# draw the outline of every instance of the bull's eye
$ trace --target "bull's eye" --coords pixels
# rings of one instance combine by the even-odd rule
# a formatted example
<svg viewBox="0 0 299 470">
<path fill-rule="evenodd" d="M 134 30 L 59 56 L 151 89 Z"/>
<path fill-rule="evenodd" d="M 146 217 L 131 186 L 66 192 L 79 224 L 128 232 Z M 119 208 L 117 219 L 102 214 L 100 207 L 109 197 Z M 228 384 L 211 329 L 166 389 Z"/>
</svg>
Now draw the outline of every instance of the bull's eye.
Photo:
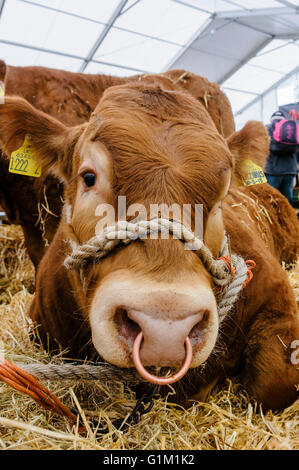
<svg viewBox="0 0 299 470">
<path fill-rule="evenodd" d="M 96 180 L 96 176 L 95 174 L 90 172 L 86 172 L 83 176 L 84 181 L 86 186 L 89 187 L 91 187 L 95 185 Z"/>
</svg>

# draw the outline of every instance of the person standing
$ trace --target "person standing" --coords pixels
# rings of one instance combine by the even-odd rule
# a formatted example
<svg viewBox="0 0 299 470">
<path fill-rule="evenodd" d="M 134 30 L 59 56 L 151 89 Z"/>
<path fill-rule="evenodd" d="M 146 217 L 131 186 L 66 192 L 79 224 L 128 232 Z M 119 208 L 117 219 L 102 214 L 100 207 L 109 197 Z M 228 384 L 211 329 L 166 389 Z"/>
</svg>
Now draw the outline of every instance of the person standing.
<svg viewBox="0 0 299 470">
<path fill-rule="evenodd" d="M 284 119 L 286 119 L 281 111 L 276 111 L 271 117 L 271 123 L 267 127 L 270 138 L 271 136 L 270 151 L 264 170 L 268 184 L 277 189 L 287 198 L 291 205 L 293 201 L 293 189 L 294 181 L 298 171 L 297 168 L 297 153 L 298 145 L 290 145 L 276 141 L 273 137 L 273 133 L 275 132 L 275 124 Z"/>
</svg>

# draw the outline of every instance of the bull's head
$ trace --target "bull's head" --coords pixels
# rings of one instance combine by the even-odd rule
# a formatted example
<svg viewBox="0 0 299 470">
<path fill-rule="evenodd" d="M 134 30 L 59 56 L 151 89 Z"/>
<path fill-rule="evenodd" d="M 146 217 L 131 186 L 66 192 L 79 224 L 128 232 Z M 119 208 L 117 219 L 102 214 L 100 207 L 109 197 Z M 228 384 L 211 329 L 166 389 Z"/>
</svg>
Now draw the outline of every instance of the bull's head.
<svg viewBox="0 0 299 470">
<path fill-rule="evenodd" d="M 190 96 L 181 92 L 165 91 L 153 86 L 139 84 L 114 87 L 107 90 L 88 123 L 69 129 L 56 120 L 30 106 L 27 102 L 19 98 L 6 98 L 6 104 L 0 107 L 1 139 L 8 152 L 15 149 L 26 134 L 30 134 L 41 161 L 44 173 L 50 171 L 65 181 L 65 204 L 63 220 L 60 230 L 64 231 L 63 237 L 70 237 L 77 243 L 84 243 L 94 236 L 96 225 L 99 221 L 96 211 L 100 204 L 112 204 L 117 217 L 117 196 L 126 196 L 128 208 L 134 204 L 142 204 L 150 214 L 150 204 L 177 204 L 181 207 L 185 204 L 201 204 L 203 208 L 204 241 L 216 258 L 219 254 L 224 231 L 221 203 L 226 196 L 232 180 L 239 176 L 242 162 L 249 157 L 260 164 L 268 153 L 268 137 L 263 124 L 252 121 L 225 141 L 217 131 L 209 115 L 202 105 Z M 84 314 L 90 323 L 93 343 L 100 355 L 109 362 L 122 367 L 132 366 L 132 347 L 138 332 L 143 331 L 144 339 L 141 349 L 141 361 L 148 366 L 178 366 L 185 357 L 184 343 L 188 335 L 193 347 L 192 368 L 201 365 L 213 351 L 218 333 L 218 316 L 213 284 L 209 273 L 198 256 L 192 251 L 185 250 L 183 243 L 175 239 L 163 240 L 159 238 L 142 240 L 117 248 L 99 262 L 88 264 L 84 269 L 84 287 L 77 272 L 67 272 L 74 287 L 74 294 Z M 193 228 L 195 211 L 191 211 Z"/>
</svg>

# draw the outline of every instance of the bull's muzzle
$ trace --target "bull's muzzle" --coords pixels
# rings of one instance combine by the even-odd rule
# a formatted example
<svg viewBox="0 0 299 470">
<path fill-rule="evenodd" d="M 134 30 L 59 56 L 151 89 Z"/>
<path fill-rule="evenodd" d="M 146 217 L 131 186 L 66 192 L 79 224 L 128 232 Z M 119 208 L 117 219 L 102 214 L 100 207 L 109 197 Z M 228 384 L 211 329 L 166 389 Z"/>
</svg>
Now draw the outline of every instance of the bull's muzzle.
<svg viewBox="0 0 299 470">
<path fill-rule="evenodd" d="M 218 332 L 218 317 L 216 300 L 208 279 L 201 275 L 184 273 L 184 278 L 171 282 L 155 281 L 131 272 L 116 271 L 103 282 L 97 290 L 92 301 L 90 316 L 93 343 L 101 356 L 107 361 L 120 367 L 131 367 L 135 365 L 141 375 L 151 382 L 157 383 L 157 379 L 146 372 L 145 368 L 153 367 L 160 368 L 169 367 L 178 372 L 172 377 L 165 377 L 165 384 L 175 382 L 187 372 L 188 368 L 198 367 L 205 362 L 215 346 Z"/>
<path fill-rule="evenodd" d="M 144 367 L 141 361 L 140 356 L 140 347 L 143 339 L 143 335 L 142 330 L 137 336 L 134 342 L 132 355 L 135 366 L 140 375 L 144 378 L 149 382 L 153 384 L 161 385 L 165 385 L 172 384 L 178 381 L 186 374 L 189 369 L 191 365 L 192 359 L 192 347 L 190 339 L 187 337 L 185 341 L 185 358 L 182 367 L 174 374 L 168 377 L 159 377 L 152 374 L 147 371 Z"/>
</svg>

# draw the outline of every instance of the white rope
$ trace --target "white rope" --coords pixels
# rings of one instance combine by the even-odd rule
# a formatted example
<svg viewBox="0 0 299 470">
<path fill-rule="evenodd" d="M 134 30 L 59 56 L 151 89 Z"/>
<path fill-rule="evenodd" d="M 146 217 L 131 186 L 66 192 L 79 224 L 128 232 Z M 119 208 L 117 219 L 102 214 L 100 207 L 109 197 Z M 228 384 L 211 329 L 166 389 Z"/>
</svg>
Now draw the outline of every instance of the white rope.
<svg viewBox="0 0 299 470">
<path fill-rule="evenodd" d="M 161 218 L 157 218 L 149 220 L 144 220 L 134 223 L 123 221 L 119 221 L 114 225 L 106 227 L 101 233 L 92 238 L 84 244 L 80 245 L 73 245 L 73 252 L 65 259 L 64 264 L 68 269 L 79 269 L 90 261 L 97 261 L 106 256 L 118 245 L 126 245 L 137 239 L 143 240 L 149 237 L 153 237 L 158 234 L 167 235 L 172 234 L 175 238 L 185 242 L 186 249 L 194 251 L 200 256 L 206 267 L 211 274 L 216 285 L 224 286 L 229 282 L 231 275 L 224 261 L 215 259 L 210 251 L 203 243 L 203 241 L 196 237 L 191 230 L 179 222 Z"/>
<path fill-rule="evenodd" d="M 119 245 L 126 245 L 137 239 L 142 240 L 156 235 L 160 233 L 162 236 L 171 234 L 177 239 L 185 243 L 186 249 L 192 250 L 199 256 L 212 277 L 215 284 L 223 289 L 218 305 L 219 321 L 222 321 L 228 312 L 230 311 L 243 287 L 243 283 L 246 281 L 248 268 L 243 258 L 237 255 L 231 255 L 231 264 L 235 269 L 234 277 L 229 270 L 225 261 L 221 259 L 215 259 L 208 247 L 204 245 L 203 241 L 196 237 L 192 231 L 179 222 L 161 218 L 157 218 L 149 220 L 143 220 L 136 222 L 119 221 L 114 225 L 107 227 L 101 232 L 84 244 L 72 244 L 72 253 L 65 259 L 64 264 L 67 269 L 80 269 L 90 261 L 97 261 L 108 255 L 111 251 Z M 224 236 L 221 248 L 221 256 L 227 255 L 229 251 L 227 236 Z"/>
<path fill-rule="evenodd" d="M 231 265 L 235 267 L 235 274 L 231 280 L 231 282 L 225 287 L 217 306 L 218 308 L 219 322 L 222 322 L 226 316 L 232 308 L 236 301 L 243 287 L 244 282 L 247 280 L 248 267 L 242 257 L 235 255 L 231 255 Z"/>
<path fill-rule="evenodd" d="M 108 363 L 99 363 L 95 365 L 78 364 L 64 364 L 60 365 L 52 364 L 16 364 L 28 373 L 45 380 L 100 380 L 108 382 L 118 380 L 122 382 L 125 381 L 131 384 L 137 384 L 146 380 L 141 377 L 137 372 L 136 369 L 125 369 L 119 368 Z"/>
</svg>

